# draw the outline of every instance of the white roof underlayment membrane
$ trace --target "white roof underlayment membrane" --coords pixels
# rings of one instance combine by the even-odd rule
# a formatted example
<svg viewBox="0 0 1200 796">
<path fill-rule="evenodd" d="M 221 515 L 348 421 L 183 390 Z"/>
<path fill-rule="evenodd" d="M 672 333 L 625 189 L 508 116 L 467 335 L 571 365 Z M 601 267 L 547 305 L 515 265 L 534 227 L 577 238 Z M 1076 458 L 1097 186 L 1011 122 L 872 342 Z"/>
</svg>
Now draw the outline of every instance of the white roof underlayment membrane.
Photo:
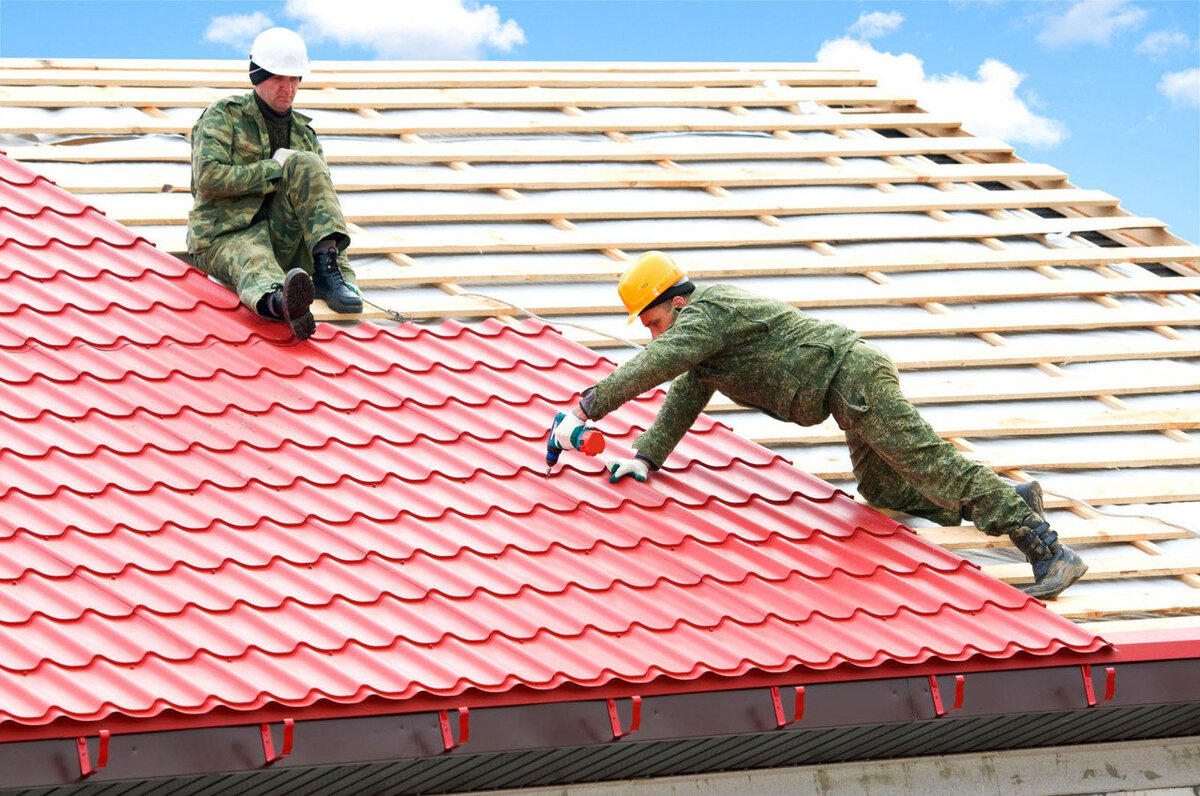
<svg viewBox="0 0 1200 796">
<path fill-rule="evenodd" d="M 627 150 L 668 144 L 683 168 L 813 174 L 836 167 L 804 149 L 884 140 L 875 130 L 851 129 L 847 138 L 828 132 L 797 132 L 783 139 L 766 132 L 628 132 L 632 145 L 598 133 L 560 134 L 536 132 L 536 125 L 572 122 L 623 125 L 714 124 L 796 118 L 782 107 L 750 108 L 740 115 L 712 107 L 612 107 L 564 114 L 556 110 L 453 109 L 383 110 L 373 119 L 348 110 L 304 110 L 317 128 L 350 125 L 437 126 L 508 125 L 532 128 L 528 133 L 422 132 L 420 142 L 405 142 L 395 135 L 320 135 L 336 183 L 356 188 L 342 191 L 342 204 L 350 220 L 414 214 L 541 214 L 533 220 L 412 223 L 360 221 L 363 231 L 425 246 L 491 236 L 567 244 L 581 238 L 613 239 L 629 255 L 657 241 L 700 242 L 674 251 L 682 266 L 700 271 L 735 262 L 818 267 L 829 256 L 804 245 L 729 245 L 772 230 L 756 217 L 702 217 L 734 203 L 779 207 L 775 228 L 801 238 L 828 242 L 833 253 L 858 260 L 986 255 L 995 250 L 975 239 L 992 231 L 1009 251 L 1039 252 L 1057 248 L 1092 248 L 1096 245 L 1064 229 L 1042 238 L 1006 235 L 1006 222 L 1037 218 L 1027 211 L 947 211 L 942 220 L 923 212 L 812 212 L 895 199 L 930 202 L 998 193 L 976 184 L 954 184 L 948 192 L 929 185 L 898 183 L 886 193 L 871 185 L 730 186 L 721 197 L 699 188 L 588 188 L 521 191 L 517 200 L 490 190 L 439 189 L 435 180 L 456 175 L 440 152 L 471 163 L 469 174 L 500 181 L 622 171 L 661 176 L 665 168 L 644 158 L 600 159 Z M 1200 391 L 1200 366 L 1194 358 L 1063 363 L 1057 376 L 1031 365 L 954 367 L 953 360 L 985 356 L 996 347 L 975 334 L 909 334 L 933 316 L 918 303 L 853 305 L 885 290 L 976 293 L 1045 284 L 1050 277 L 1031 268 L 940 270 L 888 272 L 885 287 L 860 274 L 818 273 L 720 279 L 754 291 L 804 303 L 837 300 L 851 305 L 806 308 L 812 314 L 857 328 L 901 363 L 934 358 L 941 366 L 902 366 L 902 385 L 936 428 L 998 429 L 1006 418 L 1032 418 L 1057 427 L 1107 410 L 1088 385 L 1127 385 L 1117 399 L 1139 412 L 1178 409 Z M 101 159 L 97 163 L 29 162 L 37 171 L 80 193 L 81 198 L 156 241 L 182 241 L 181 221 L 191 207 L 188 140 L 181 134 L 104 136 L 55 132 L 0 136 L 0 149 L 20 150 L 41 143 L 72 141 L 72 152 Z M 462 289 L 526 308 L 554 308 L 550 316 L 571 339 L 647 337 L 640 324 L 628 325 L 614 289 L 622 264 L 595 250 L 505 253 L 415 254 L 410 259 L 423 268 L 456 272 L 490 266 L 539 278 L 461 284 Z M 969 436 L 975 454 L 1004 461 L 1058 462 L 1061 466 L 1023 470 L 1039 479 L 1048 492 L 1077 497 L 1103 493 L 1115 483 L 1200 484 L 1200 462 L 1153 467 L 1159 453 L 1170 458 L 1184 443 L 1154 430 L 1121 433 Z M 173 123 L 189 129 L 200 108 L 164 108 L 157 118 L 135 108 L 4 108 L 5 125 L 93 126 Z M 1024 318 L 1081 319 L 1100 317 L 1107 309 L 1092 298 L 946 302 L 949 316 L 983 326 Z M 1003 333 L 1011 346 L 1059 351 L 1083 344 L 1116 349 L 1164 340 L 1148 327 L 1101 328 Z M 1169 557 L 1200 558 L 1199 502 L 1185 501 L 1098 507 L 1117 515 L 1149 515 L 1192 530 L 1192 537 L 1154 542 Z M 802 470 L 848 472 L 849 458 L 841 442 L 771 444 Z M 766 440 L 801 437 L 805 430 L 752 411 L 721 411 L 715 417 L 741 434 Z M 1191 587 L 1173 576 L 1080 582 L 1071 594 L 1187 592 Z M 445 301 L 447 292 L 431 284 L 366 290 L 367 298 L 384 305 Z M 844 157 L 849 166 L 929 166 L 924 157 Z M 403 268 L 384 255 L 358 254 L 351 248 L 351 263 L 361 272 Z M 1088 558 L 1148 556 L 1126 544 L 1087 546 Z M 1015 549 L 960 550 L 979 564 L 1017 560 Z M 1078 282 L 1106 280 L 1091 267 L 1055 267 L 1058 276 Z M 702 218 L 620 218 L 682 205 Z M 600 343 L 603 355 L 622 363 L 637 351 L 611 338 Z M 1119 308 L 1163 311 L 1154 298 L 1117 295 Z M 408 179 L 431 181 L 433 190 L 383 190 L 381 186 Z M 1103 463 L 1112 458 L 1143 458 L 1149 466 L 1115 471 Z M 969 238 L 939 238 L 950 223 L 970 226 Z M 558 230 L 541 219 L 562 212 L 576 228 Z M 1116 264 L 1114 270 L 1132 276 L 1152 273 L 1137 264 Z M 812 116 L 833 112 L 815 103 L 802 103 L 798 111 Z M 1056 508 L 1048 518 L 1065 526 L 1078 517 Z M 616 217 L 574 219 L 566 208 Z M 1182 339 L 1200 339 L 1200 331 L 1172 326 Z M 1047 398 L 1006 397 L 1035 389 L 1048 391 Z M 1066 384 L 1087 398 L 1053 393 Z M 853 493 L 853 481 L 835 478 L 833 483 Z M 813 431 L 837 432 L 830 422 Z"/>
</svg>

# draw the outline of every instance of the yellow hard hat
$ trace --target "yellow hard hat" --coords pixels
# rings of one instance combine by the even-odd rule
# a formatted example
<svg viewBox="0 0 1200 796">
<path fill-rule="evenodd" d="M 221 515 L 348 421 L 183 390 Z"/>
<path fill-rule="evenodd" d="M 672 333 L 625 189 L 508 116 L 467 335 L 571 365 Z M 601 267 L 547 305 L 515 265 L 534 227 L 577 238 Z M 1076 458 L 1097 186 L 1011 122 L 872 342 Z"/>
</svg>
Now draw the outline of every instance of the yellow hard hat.
<svg viewBox="0 0 1200 796">
<path fill-rule="evenodd" d="M 686 279 L 686 275 L 670 256 L 660 251 L 648 251 L 640 256 L 622 275 L 618 283 L 617 291 L 626 309 L 630 313 L 629 322 L 637 318 L 651 303 L 668 289 L 682 280 Z"/>
</svg>

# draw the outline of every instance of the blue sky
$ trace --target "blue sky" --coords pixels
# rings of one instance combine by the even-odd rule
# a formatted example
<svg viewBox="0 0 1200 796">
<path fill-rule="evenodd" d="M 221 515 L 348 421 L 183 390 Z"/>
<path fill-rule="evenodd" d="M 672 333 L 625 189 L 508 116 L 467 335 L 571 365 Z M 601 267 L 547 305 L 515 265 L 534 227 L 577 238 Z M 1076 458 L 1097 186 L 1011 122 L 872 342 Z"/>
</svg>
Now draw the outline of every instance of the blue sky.
<svg viewBox="0 0 1200 796">
<path fill-rule="evenodd" d="M 1200 241 L 1200 2 L 1161 0 L 850 2 L 730 0 L 625 0 L 621 2 L 576 0 L 278 0 L 273 2 L 0 0 L 0 57 L 243 58 L 255 31 L 275 23 L 301 30 L 315 59 L 427 58 L 450 57 L 527 60 L 817 61 L 856 64 L 920 99 L 924 107 L 965 118 L 972 133 L 997 136 L 1014 145 L 1022 159 L 1050 163 L 1068 173 L 1073 184 L 1116 194 L 1128 212 L 1162 219 L 1186 240 Z"/>
</svg>

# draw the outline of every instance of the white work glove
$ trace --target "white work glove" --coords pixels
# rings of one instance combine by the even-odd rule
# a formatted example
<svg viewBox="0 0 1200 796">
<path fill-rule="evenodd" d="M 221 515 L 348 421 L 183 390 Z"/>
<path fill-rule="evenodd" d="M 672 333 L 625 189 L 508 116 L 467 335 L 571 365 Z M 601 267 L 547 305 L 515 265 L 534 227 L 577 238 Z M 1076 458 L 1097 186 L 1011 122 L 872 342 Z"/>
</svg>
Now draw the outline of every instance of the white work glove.
<svg viewBox="0 0 1200 796">
<path fill-rule="evenodd" d="M 572 441 L 572 435 L 580 428 L 586 425 L 587 421 L 578 417 L 573 409 L 563 411 L 564 416 L 563 420 L 559 422 L 554 431 L 554 442 L 564 450 L 577 450 Z"/>
<path fill-rule="evenodd" d="M 289 157 L 295 154 L 296 150 L 285 148 L 280 148 L 275 151 L 272 158 L 282 166 L 284 166 Z"/>
<path fill-rule="evenodd" d="M 624 476 L 628 475 L 640 482 L 646 482 L 649 472 L 649 463 L 644 459 L 636 458 L 615 458 L 607 461 L 606 466 L 610 473 L 610 483 L 614 483 Z"/>
</svg>

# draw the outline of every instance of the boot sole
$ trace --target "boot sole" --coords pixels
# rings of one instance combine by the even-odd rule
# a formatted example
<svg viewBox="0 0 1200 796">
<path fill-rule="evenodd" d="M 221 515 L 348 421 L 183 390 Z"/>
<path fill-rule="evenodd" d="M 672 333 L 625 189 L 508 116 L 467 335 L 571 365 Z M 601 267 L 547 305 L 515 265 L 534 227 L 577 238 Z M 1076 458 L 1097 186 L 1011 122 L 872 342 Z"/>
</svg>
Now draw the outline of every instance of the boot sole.
<svg viewBox="0 0 1200 796">
<path fill-rule="evenodd" d="M 315 297 L 313 282 L 306 272 L 297 268 L 288 272 L 283 283 L 283 317 L 296 338 L 302 341 L 307 339 L 315 333 L 315 320 L 309 309 Z"/>
<path fill-rule="evenodd" d="M 1062 565 L 1049 571 L 1041 582 L 1022 588 L 1025 593 L 1037 599 L 1044 600 L 1053 600 L 1083 576 L 1088 570 L 1088 565 L 1076 556 L 1073 561 L 1064 561 Z"/>
</svg>

